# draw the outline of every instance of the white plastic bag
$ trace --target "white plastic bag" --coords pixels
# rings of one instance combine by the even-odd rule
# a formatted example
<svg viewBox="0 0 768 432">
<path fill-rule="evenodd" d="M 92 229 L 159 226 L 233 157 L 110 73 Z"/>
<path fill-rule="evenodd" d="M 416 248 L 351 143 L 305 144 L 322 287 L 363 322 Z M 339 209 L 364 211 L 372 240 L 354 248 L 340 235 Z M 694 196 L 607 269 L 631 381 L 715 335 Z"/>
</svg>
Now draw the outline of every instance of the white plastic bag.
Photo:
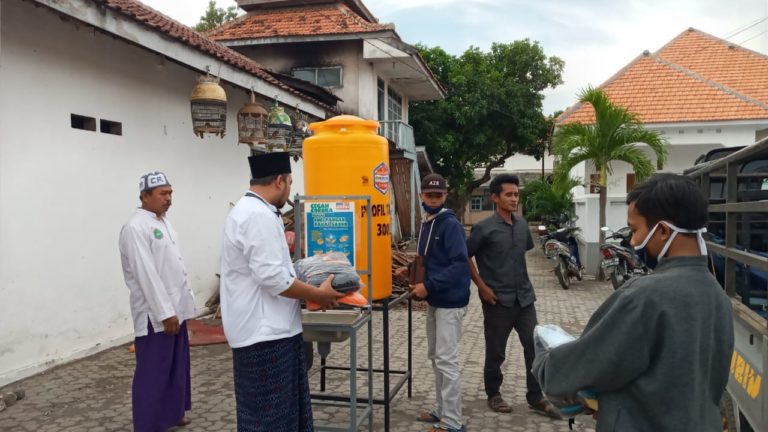
<svg viewBox="0 0 768 432">
<path fill-rule="evenodd" d="M 588 409 L 591 411 L 597 411 L 598 406 L 597 401 L 597 396 L 594 392 L 583 390 L 572 396 L 564 398 L 548 396 L 548 399 L 556 406 L 563 416 L 568 417 L 573 417 L 584 412 Z M 543 354 L 547 351 L 569 342 L 576 340 L 574 336 L 570 334 L 557 325 L 537 325 L 534 329 L 534 344 L 536 356 Z"/>
<path fill-rule="evenodd" d="M 568 342 L 574 341 L 576 338 L 557 325 L 547 324 L 549 325 L 537 325 L 534 329 L 534 339 L 535 353 L 537 356 L 551 349 Z"/>
</svg>

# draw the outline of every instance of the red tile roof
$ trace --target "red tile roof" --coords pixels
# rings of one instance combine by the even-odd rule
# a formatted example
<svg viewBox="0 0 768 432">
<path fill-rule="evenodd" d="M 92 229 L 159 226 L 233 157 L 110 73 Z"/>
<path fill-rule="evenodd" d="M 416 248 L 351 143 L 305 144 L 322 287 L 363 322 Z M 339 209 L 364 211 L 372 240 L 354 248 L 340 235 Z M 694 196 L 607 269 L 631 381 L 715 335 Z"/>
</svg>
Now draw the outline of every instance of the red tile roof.
<svg viewBox="0 0 768 432">
<path fill-rule="evenodd" d="M 127 17 L 139 22 L 156 31 L 194 48 L 203 53 L 209 55 L 251 74 L 265 81 L 327 110 L 338 113 L 338 108 L 324 104 L 280 82 L 267 72 L 258 63 L 243 55 L 210 39 L 188 27 L 168 17 L 136 0 L 92 0 L 96 3 L 101 4 Z"/>
<path fill-rule="evenodd" d="M 343 3 L 333 4 L 260 10 L 254 10 L 206 33 L 209 38 L 220 41 L 280 37 L 327 35 L 367 33 L 394 30 L 394 25 L 370 22 L 359 16 Z"/>
<path fill-rule="evenodd" d="M 696 122 L 768 119 L 768 57 L 694 29 L 688 29 L 655 53 L 644 53 L 600 86 L 614 103 L 627 108 L 645 123 Z M 576 104 L 559 117 L 558 123 L 582 122 L 588 124 L 594 122 L 594 111 L 590 104 Z"/>
</svg>

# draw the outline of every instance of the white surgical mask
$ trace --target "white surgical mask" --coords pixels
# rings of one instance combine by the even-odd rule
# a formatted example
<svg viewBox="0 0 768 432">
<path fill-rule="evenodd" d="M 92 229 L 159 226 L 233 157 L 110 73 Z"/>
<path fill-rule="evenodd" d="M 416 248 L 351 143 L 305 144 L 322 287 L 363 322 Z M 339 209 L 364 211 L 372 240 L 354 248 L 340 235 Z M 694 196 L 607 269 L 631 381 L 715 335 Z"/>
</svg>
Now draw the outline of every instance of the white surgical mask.
<svg viewBox="0 0 768 432">
<path fill-rule="evenodd" d="M 646 247 L 647 244 L 654 234 L 660 223 L 662 223 L 669 227 L 673 232 L 657 257 L 658 261 L 662 259 L 667 252 L 678 233 L 693 234 L 697 234 L 697 238 L 701 255 L 707 256 L 707 250 L 705 241 L 703 237 L 703 233 L 707 232 L 707 228 L 702 228 L 695 230 L 682 229 L 677 227 L 669 222 L 665 221 L 661 221 L 655 225 L 653 229 L 649 233 L 644 240 L 641 245 L 635 247 L 635 250 L 640 250 Z"/>
</svg>

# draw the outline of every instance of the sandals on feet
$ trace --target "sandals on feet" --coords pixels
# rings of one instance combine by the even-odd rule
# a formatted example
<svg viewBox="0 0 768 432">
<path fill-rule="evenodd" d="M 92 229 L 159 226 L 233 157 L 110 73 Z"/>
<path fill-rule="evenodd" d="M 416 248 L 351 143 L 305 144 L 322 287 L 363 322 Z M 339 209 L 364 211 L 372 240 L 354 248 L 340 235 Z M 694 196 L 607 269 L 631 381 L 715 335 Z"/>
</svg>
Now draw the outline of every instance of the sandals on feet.
<svg viewBox="0 0 768 432">
<path fill-rule="evenodd" d="M 503 398 L 499 395 L 495 395 L 488 399 L 488 405 L 490 409 L 496 412 L 505 413 L 511 413 L 512 409 Z"/>
<path fill-rule="evenodd" d="M 463 425 L 459 428 L 455 428 L 448 425 L 442 422 L 438 422 L 438 423 L 433 424 L 431 431 L 432 432 L 466 432 L 466 428 Z"/>
<path fill-rule="evenodd" d="M 553 405 L 550 401 L 545 398 L 543 398 L 538 402 L 529 406 L 529 408 L 538 413 L 554 419 L 562 420 L 564 418 L 557 409 Z"/>
<path fill-rule="evenodd" d="M 417 417 L 417 421 L 429 423 L 436 423 L 441 421 L 440 417 L 437 415 L 435 411 L 421 411 Z"/>
</svg>

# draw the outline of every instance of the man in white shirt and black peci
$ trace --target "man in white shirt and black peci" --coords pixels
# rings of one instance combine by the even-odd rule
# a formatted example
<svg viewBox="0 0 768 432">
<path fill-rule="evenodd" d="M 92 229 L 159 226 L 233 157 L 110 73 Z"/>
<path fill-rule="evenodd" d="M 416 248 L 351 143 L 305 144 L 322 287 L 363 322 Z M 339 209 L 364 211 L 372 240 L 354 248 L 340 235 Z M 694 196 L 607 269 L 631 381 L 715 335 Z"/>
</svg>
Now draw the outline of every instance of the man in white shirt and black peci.
<svg viewBox="0 0 768 432">
<path fill-rule="evenodd" d="M 221 263 L 221 296 L 222 316 L 225 333 L 233 352 L 233 363 L 238 431 L 313 431 L 313 425 L 302 330 L 300 300 L 310 300 L 325 308 L 337 307 L 337 299 L 344 295 L 332 289 L 330 277 L 318 287 L 299 281 L 296 277 L 284 233 L 284 225 L 279 211 L 289 199 L 292 181 L 289 153 L 278 152 L 248 157 L 251 173 L 250 188 L 229 213 L 225 223 Z"/>
</svg>

